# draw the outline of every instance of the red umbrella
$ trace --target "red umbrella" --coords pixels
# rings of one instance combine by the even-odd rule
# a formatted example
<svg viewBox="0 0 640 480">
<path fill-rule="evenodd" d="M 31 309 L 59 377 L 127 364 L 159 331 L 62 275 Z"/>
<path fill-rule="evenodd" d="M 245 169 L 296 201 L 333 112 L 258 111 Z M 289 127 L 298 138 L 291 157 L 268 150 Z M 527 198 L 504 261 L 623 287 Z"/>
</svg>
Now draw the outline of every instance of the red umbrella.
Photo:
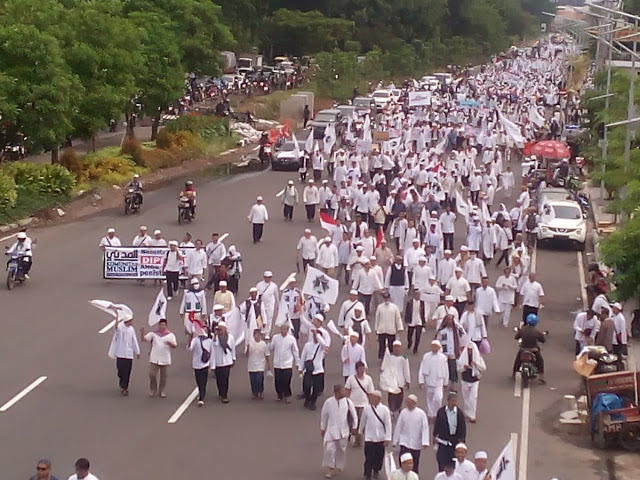
<svg viewBox="0 0 640 480">
<path fill-rule="evenodd" d="M 530 154 L 539 157 L 553 159 L 559 159 L 570 158 L 571 154 L 569 147 L 562 142 L 549 140 L 537 142 L 530 150 Z"/>
</svg>

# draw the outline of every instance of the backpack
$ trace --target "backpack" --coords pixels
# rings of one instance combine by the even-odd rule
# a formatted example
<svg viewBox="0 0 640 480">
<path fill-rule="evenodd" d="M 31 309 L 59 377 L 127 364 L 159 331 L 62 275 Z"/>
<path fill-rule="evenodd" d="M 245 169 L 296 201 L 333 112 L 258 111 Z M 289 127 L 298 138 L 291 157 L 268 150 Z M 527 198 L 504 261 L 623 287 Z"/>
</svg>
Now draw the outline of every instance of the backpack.
<svg viewBox="0 0 640 480">
<path fill-rule="evenodd" d="M 531 231 L 535 229 L 537 226 L 537 222 L 538 224 L 535 214 L 529 214 L 527 217 L 526 222 L 526 226 L 527 230 Z"/>
</svg>

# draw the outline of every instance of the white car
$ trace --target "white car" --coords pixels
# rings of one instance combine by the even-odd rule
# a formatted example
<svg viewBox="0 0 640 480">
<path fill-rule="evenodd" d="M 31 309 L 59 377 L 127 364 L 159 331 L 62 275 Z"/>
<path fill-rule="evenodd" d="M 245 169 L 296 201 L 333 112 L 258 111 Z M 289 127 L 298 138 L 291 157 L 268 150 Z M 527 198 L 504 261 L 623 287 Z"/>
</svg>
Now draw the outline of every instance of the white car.
<svg viewBox="0 0 640 480">
<path fill-rule="evenodd" d="M 399 99 L 402 93 L 403 92 L 399 89 L 392 89 L 388 92 L 390 92 L 390 94 L 392 101 L 397 102 L 398 102 Z"/>
<path fill-rule="evenodd" d="M 584 250 L 587 230 L 587 223 L 579 204 L 577 202 L 569 200 L 549 200 L 543 207 L 542 206 L 537 237 L 539 241 L 548 240 L 561 240 L 570 242 L 576 244 L 580 250 Z"/>
<path fill-rule="evenodd" d="M 374 101 L 378 110 L 382 110 L 391 102 L 392 98 L 390 92 L 387 90 L 377 90 L 371 95 Z"/>
</svg>

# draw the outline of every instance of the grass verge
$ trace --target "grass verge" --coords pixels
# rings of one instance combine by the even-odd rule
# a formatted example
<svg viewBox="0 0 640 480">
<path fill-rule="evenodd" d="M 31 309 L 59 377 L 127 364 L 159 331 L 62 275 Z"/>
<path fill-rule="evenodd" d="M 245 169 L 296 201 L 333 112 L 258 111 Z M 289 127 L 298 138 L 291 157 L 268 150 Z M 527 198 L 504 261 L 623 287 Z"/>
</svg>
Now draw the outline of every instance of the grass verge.
<svg viewBox="0 0 640 480">
<path fill-rule="evenodd" d="M 18 196 L 15 208 L 5 212 L 0 212 L 0 224 L 8 224 L 27 217 L 43 209 L 50 208 L 64 204 L 71 200 L 70 196 L 55 194 L 43 194 L 18 188 Z"/>
</svg>

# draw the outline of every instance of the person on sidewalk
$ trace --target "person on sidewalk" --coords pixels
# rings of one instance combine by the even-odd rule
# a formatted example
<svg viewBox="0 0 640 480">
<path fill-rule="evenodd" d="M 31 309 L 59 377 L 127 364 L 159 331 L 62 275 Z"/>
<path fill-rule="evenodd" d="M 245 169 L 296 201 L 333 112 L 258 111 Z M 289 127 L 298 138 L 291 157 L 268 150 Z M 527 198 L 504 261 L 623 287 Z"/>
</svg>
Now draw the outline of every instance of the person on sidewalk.
<svg viewBox="0 0 640 480">
<path fill-rule="evenodd" d="M 378 390 L 374 390 L 369 395 L 369 405 L 364 407 L 358 429 L 360 436 L 364 437 L 364 475 L 366 480 L 371 480 L 373 474 L 377 479 L 383 467 L 385 452 L 385 447 L 392 441 L 392 426 L 391 415 L 388 407 L 381 403 L 382 393 Z"/>
<path fill-rule="evenodd" d="M 213 342 L 209 335 L 208 329 L 205 328 L 199 332 L 194 331 L 191 335 L 191 339 L 187 349 L 192 352 L 192 365 L 198 390 L 198 407 L 202 407 L 204 404 L 208 379 L 208 375 L 213 347 Z"/>
<path fill-rule="evenodd" d="M 247 367 L 249 375 L 252 397 L 260 400 L 264 399 L 264 384 L 265 372 L 269 370 L 269 360 L 270 354 L 269 347 L 262 337 L 262 331 L 259 327 L 253 330 L 253 336 L 250 340 L 245 342 L 245 354 L 247 357 Z"/>
<path fill-rule="evenodd" d="M 407 453 L 411 454 L 413 461 L 413 466 L 412 470 L 417 474 L 419 473 L 419 467 L 421 450 L 429 446 L 429 427 L 427 417 L 424 411 L 417 406 L 418 400 L 417 396 L 412 394 L 407 397 L 406 402 L 406 407 L 401 412 L 397 420 L 393 436 L 393 442 L 394 446 L 400 446 L 400 455 Z"/>
<path fill-rule="evenodd" d="M 217 386 L 220 400 L 224 403 L 229 403 L 228 396 L 230 371 L 236 360 L 236 350 L 235 339 L 228 333 L 226 323 L 222 320 L 218 325 L 213 340 L 213 349 L 211 357 L 211 367 L 215 372 Z"/>
<path fill-rule="evenodd" d="M 158 394 L 162 398 L 166 397 L 165 391 L 167 378 L 168 368 L 171 364 L 171 349 L 177 347 L 177 341 L 175 335 L 169 331 L 166 319 L 160 319 L 157 330 L 152 332 L 145 333 L 144 327 L 141 327 L 140 332 L 142 342 L 151 342 L 150 359 L 150 368 L 149 372 L 150 388 L 149 397 L 153 397 Z M 159 386 L 158 383 L 158 373 L 160 377 Z"/>
<path fill-rule="evenodd" d="M 256 203 L 251 208 L 248 216 L 248 220 L 252 225 L 252 231 L 253 243 L 255 244 L 261 241 L 264 231 L 264 225 L 268 220 L 268 213 L 266 207 L 263 203 L 263 197 L 259 195 L 256 199 Z"/>
<path fill-rule="evenodd" d="M 124 397 L 129 395 L 129 384 L 134 355 L 139 359 L 140 357 L 140 349 L 135 330 L 132 325 L 133 317 L 127 314 L 123 318 L 116 317 L 115 330 L 109 350 L 108 355 L 111 359 L 115 359 L 121 393 Z"/>
<path fill-rule="evenodd" d="M 444 388 L 449 385 L 449 369 L 447 356 L 441 352 L 441 343 L 437 340 L 431 341 L 431 351 L 425 354 L 420 365 L 418 377 L 420 388 L 426 387 L 426 408 L 428 420 L 434 421 L 438 410 L 442 404 Z"/>
</svg>

